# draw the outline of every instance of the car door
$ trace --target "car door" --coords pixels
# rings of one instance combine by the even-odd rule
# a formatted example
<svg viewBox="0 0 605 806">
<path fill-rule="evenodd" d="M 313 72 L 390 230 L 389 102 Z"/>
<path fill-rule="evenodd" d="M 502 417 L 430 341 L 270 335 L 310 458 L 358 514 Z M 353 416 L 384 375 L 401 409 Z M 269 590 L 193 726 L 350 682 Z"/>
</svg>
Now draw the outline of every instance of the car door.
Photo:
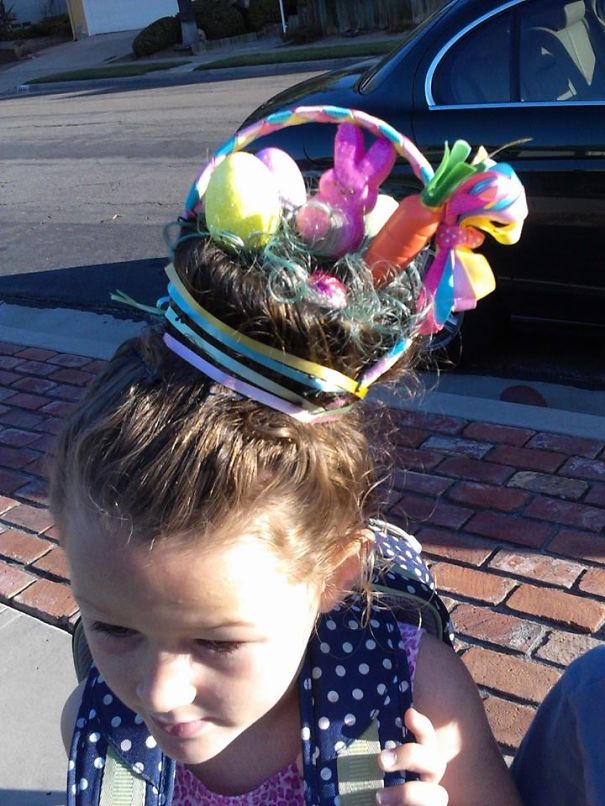
<svg viewBox="0 0 605 806">
<path fill-rule="evenodd" d="M 414 82 L 413 135 L 433 163 L 438 161 L 443 142 L 463 138 L 490 151 L 512 142 L 498 158 L 512 163 L 526 186 L 530 213 L 520 245 L 508 248 L 487 249 L 509 309 L 518 316 L 605 325 L 605 252 L 602 245 L 602 233 L 605 229 L 605 22 L 599 15 L 598 0 L 567 2 L 560 0 L 512 0 L 497 6 L 485 2 L 486 11 L 456 30 L 445 31 L 425 52 Z"/>
</svg>

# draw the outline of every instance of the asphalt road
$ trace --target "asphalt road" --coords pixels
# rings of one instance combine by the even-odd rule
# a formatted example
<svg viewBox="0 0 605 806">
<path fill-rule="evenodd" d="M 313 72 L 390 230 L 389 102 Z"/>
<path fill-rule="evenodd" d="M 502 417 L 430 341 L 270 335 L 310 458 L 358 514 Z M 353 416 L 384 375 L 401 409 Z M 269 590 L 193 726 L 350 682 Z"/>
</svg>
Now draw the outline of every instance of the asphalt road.
<svg viewBox="0 0 605 806">
<path fill-rule="evenodd" d="M 118 90 L 90 90 L 58 94 L 17 96 L 0 99 L 0 300 L 31 305 L 71 307 L 129 315 L 133 313 L 110 302 L 109 293 L 119 288 L 144 302 L 153 303 L 166 287 L 162 270 L 168 252 L 161 233 L 164 225 L 178 215 L 184 197 L 196 173 L 211 151 L 264 99 L 313 74 L 312 72 L 169 87 L 141 88 L 129 83 Z M 602 333 L 593 335 L 543 328 L 516 328 L 467 364 L 466 372 L 568 384 L 587 389 L 605 390 L 605 368 Z"/>
<path fill-rule="evenodd" d="M 195 174 L 210 153 L 267 97 L 312 74 L 299 74 L 150 89 L 126 88 L 50 95 L 17 96 L 0 100 L 0 295 L 13 301 L 30 299 L 86 306 L 107 300 L 107 289 L 114 290 L 116 278 L 133 291 L 140 283 L 148 296 L 149 278 L 161 278 L 159 268 L 167 253 L 161 228 L 176 217 Z"/>
</svg>

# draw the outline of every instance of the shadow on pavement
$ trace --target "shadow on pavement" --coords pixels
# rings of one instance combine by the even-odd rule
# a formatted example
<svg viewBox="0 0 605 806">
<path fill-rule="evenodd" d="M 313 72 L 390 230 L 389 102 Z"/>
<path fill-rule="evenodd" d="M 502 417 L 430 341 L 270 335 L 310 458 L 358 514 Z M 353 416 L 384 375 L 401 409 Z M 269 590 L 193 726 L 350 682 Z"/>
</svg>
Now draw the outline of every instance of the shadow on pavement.
<svg viewBox="0 0 605 806">
<path fill-rule="evenodd" d="M 145 259 L 41 271 L 24 274 L 14 274 L 0 277 L 0 302 L 38 307 L 64 307 L 105 312 L 111 311 L 113 315 L 131 319 L 143 318 L 143 314 L 134 309 L 112 301 L 110 295 L 118 289 L 133 297 L 136 301 L 153 306 L 158 298 L 165 294 L 166 278 L 163 269 L 167 261 L 166 257 Z"/>
<path fill-rule="evenodd" d="M 19 790 L 6 789 L 0 789 L 0 803 L 4 806 L 64 806 L 66 799 L 65 792 L 49 791 Z"/>
</svg>

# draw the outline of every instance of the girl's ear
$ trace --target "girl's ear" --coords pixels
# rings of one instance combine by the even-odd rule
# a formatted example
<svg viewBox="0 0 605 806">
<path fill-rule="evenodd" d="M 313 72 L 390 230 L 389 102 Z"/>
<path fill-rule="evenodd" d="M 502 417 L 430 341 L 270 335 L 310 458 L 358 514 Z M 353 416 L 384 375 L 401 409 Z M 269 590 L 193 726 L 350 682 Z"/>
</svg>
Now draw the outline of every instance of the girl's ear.
<svg viewBox="0 0 605 806">
<path fill-rule="evenodd" d="M 320 600 L 320 613 L 327 613 L 340 603 L 349 591 L 358 587 L 361 577 L 362 568 L 361 549 L 361 543 L 355 543 L 352 549 L 345 555 L 343 559 L 326 580 Z"/>
</svg>

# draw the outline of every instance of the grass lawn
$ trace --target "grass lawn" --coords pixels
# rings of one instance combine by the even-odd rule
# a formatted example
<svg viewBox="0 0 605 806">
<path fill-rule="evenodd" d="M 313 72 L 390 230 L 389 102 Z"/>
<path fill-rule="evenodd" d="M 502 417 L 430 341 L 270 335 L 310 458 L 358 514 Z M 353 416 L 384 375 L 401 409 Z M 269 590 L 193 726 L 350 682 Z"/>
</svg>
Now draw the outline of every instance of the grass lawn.
<svg viewBox="0 0 605 806">
<path fill-rule="evenodd" d="M 255 53 L 249 53 L 222 59 L 198 66 L 195 70 L 202 70 L 222 68 L 285 63 L 339 58 L 375 56 L 387 53 L 402 42 L 402 36 L 400 38 L 382 41 L 330 46 L 319 46 L 299 49 L 287 48 Z"/>
<path fill-rule="evenodd" d="M 36 84 L 65 81 L 91 80 L 109 78 L 139 76 L 153 71 L 170 69 L 188 63 L 187 59 L 178 61 L 162 62 L 143 64 L 129 64 L 70 71 L 43 76 L 32 80 L 26 83 Z"/>
</svg>

